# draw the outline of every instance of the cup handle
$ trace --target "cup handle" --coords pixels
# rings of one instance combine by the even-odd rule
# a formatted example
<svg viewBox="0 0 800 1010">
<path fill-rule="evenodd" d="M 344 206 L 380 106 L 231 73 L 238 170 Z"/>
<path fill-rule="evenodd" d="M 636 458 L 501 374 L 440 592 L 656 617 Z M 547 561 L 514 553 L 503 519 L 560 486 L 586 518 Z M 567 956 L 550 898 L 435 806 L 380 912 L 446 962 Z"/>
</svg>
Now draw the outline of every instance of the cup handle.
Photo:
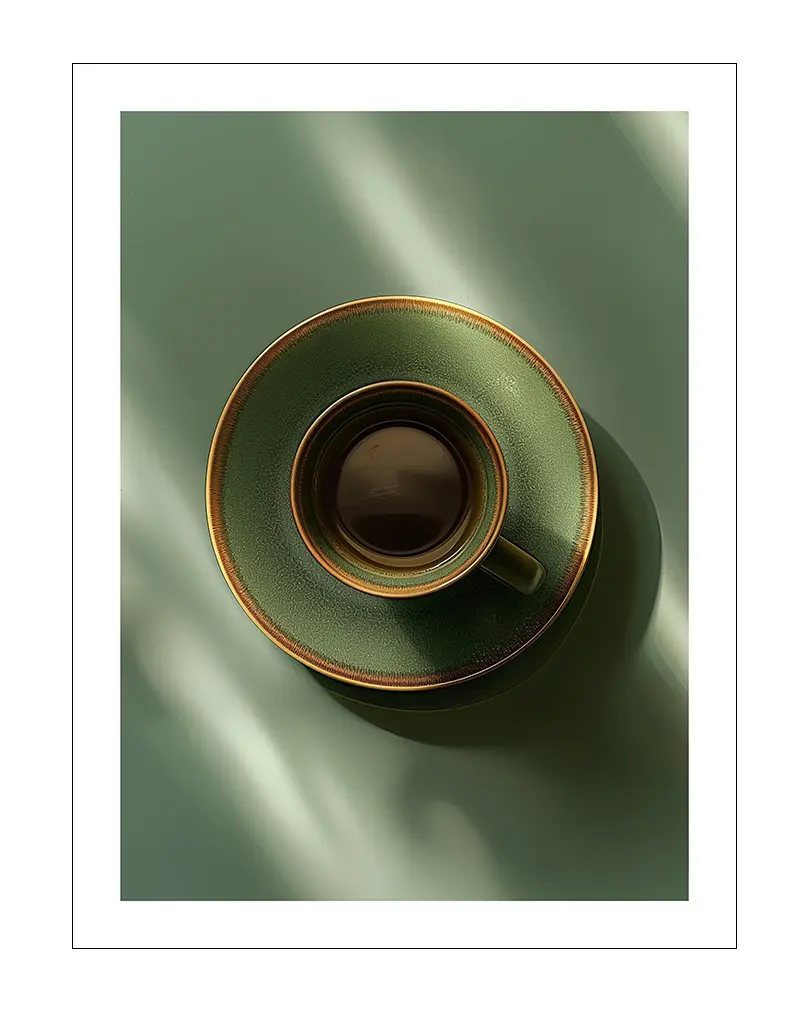
<svg viewBox="0 0 800 1010">
<path fill-rule="evenodd" d="M 506 585 L 526 595 L 534 594 L 542 584 L 546 576 L 546 570 L 542 564 L 523 550 L 500 535 L 489 554 L 481 563 L 481 568 Z"/>
</svg>

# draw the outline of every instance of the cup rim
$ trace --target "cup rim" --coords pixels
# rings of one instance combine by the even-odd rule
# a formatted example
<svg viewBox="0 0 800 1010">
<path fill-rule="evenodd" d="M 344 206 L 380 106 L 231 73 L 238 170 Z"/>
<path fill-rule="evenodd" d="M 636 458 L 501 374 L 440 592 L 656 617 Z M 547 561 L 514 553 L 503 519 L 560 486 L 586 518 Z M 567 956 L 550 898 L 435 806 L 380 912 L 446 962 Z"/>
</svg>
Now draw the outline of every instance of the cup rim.
<svg viewBox="0 0 800 1010">
<path fill-rule="evenodd" d="M 293 459 L 290 481 L 290 503 L 294 520 L 303 542 L 318 563 L 341 582 L 367 594 L 387 598 L 414 598 L 430 594 L 454 584 L 480 565 L 496 543 L 506 517 L 508 502 L 508 472 L 500 445 L 488 424 L 474 408 L 448 390 L 420 381 L 397 379 L 367 384 L 350 391 L 328 406 L 312 423 L 304 434 Z M 318 547 L 308 528 L 300 504 L 300 479 L 304 458 L 310 446 L 331 415 L 338 411 L 344 404 L 360 395 L 381 391 L 390 388 L 424 390 L 449 401 L 466 415 L 479 432 L 489 448 L 496 467 L 498 502 L 489 530 L 479 545 L 457 568 L 446 575 L 427 583 L 411 586 L 385 586 L 351 576 L 348 572 L 332 563 Z"/>
</svg>

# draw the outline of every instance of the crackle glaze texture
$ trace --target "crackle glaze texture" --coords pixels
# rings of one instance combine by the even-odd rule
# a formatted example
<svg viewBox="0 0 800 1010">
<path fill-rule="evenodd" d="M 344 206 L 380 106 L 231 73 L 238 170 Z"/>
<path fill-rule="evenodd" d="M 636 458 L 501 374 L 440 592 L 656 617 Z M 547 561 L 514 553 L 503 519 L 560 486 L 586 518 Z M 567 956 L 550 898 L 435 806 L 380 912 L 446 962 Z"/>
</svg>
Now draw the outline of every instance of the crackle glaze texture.
<svg viewBox="0 0 800 1010">
<path fill-rule="evenodd" d="M 285 334 L 250 367 L 222 414 L 209 461 L 208 499 L 211 533 L 223 571 L 244 609 L 272 639 L 303 662 L 334 677 L 369 686 L 418 690 L 462 681 L 499 665 L 535 640 L 561 610 L 580 577 L 591 542 L 597 507 L 596 472 L 591 444 L 580 414 L 559 379 L 528 345 L 502 327 L 468 310 L 425 299 L 388 298 L 368 300 L 330 310 Z M 294 455 L 308 427 L 333 402 L 360 386 L 395 379 L 425 382 L 453 392 L 482 416 L 499 442 L 509 474 L 508 508 L 502 534 L 539 559 L 547 568 L 547 583 L 532 597 L 520 595 L 479 570 L 429 596 L 400 600 L 371 596 L 343 584 L 316 562 L 300 537 L 290 509 L 290 477 Z"/>
</svg>

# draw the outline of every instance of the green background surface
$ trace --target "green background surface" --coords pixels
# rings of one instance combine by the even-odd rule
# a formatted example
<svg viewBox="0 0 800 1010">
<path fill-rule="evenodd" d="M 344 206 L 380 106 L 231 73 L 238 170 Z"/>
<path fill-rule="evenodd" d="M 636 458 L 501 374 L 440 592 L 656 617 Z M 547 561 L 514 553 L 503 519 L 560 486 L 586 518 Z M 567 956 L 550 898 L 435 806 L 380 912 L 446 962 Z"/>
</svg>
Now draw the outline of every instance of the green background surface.
<svg viewBox="0 0 800 1010">
<path fill-rule="evenodd" d="M 122 898 L 139 899 L 685 899 L 688 895 L 687 782 L 687 120 L 682 113 L 458 114 L 127 114 L 122 116 Z M 420 294 L 465 304 L 500 321 L 530 342 L 562 376 L 587 417 L 597 453 L 603 520 L 602 550 L 587 600 L 555 651 L 544 640 L 499 672 L 514 689 L 477 704 L 440 711 L 393 711 L 335 691 L 269 642 L 240 609 L 219 572 L 206 529 L 204 483 L 208 448 L 221 408 L 244 369 L 275 337 L 312 314 L 343 301 L 378 294 Z"/>
</svg>

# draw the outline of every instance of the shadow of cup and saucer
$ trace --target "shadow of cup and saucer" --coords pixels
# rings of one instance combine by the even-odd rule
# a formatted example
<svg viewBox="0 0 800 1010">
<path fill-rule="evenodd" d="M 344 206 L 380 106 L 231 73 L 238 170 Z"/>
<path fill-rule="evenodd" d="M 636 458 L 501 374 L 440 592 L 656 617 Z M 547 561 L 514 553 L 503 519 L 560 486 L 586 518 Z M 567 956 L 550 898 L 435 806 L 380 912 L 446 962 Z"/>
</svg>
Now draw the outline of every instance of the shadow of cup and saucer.
<svg viewBox="0 0 800 1010">
<path fill-rule="evenodd" d="M 541 639 L 506 665 L 463 684 L 420 692 L 384 692 L 342 683 L 315 672 L 309 671 L 341 704 L 365 719 L 393 733 L 431 742 L 484 742 L 530 732 L 546 696 L 569 696 L 577 701 L 591 695 L 621 671 L 643 640 L 655 602 L 661 573 L 661 535 L 653 501 L 635 465 L 602 426 L 586 416 L 598 462 L 599 504 L 597 531 L 585 572 L 565 609 Z M 474 573 L 473 580 L 490 578 L 483 573 Z"/>
<path fill-rule="evenodd" d="M 417 751 L 404 787 L 407 818 L 418 817 L 423 797 L 446 797 L 482 830 L 517 897 L 559 900 L 686 900 L 688 893 L 688 708 L 686 695 L 667 684 L 644 647 L 658 595 L 662 564 L 662 537 L 653 501 L 635 465 L 603 427 L 586 416 L 595 449 L 599 481 L 598 533 L 584 575 L 564 611 L 540 640 L 509 663 L 470 682 L 443 689 L 405 693 L 372 691 L 342 684 L 312 673 L 348 711 L 392 734 L 437 748 Z M 491 756 L 490 769 L 500 760 L 512 781 L 496 780 L 492 790 L 507 789 L 502 803 L 486 790 L 480 758 L 470 764 L 476 779 L 459 772 L 465 753 L 479 749 Z"/>
</svg>

